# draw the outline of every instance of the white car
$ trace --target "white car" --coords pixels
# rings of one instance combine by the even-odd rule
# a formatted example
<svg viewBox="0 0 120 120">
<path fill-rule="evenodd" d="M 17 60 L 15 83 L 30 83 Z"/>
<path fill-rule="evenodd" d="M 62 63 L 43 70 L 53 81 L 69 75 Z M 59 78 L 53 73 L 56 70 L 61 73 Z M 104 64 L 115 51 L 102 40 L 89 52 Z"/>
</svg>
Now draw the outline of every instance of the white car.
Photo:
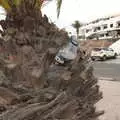
<svg viewBox="0 0 120 120">
<path fill-rule="evenodd" d="M 117 55 L 113 50 L 114 49 L 108 48 L 94 48 L 91 52 L 91 59 L 94 60 L 98 59 L 101 60 L 105 60 L 109 58 L 116 58 L 116 54 Z"/>
</svg>

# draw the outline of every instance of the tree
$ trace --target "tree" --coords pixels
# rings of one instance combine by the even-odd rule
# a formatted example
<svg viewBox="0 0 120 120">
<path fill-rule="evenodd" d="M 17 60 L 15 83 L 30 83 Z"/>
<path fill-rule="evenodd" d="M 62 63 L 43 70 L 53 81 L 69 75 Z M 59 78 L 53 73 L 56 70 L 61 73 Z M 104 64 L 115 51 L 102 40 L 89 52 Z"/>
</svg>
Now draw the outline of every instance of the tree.
<svg viewBox="0 0 120 120">
<path fill-rule="evenodd" d="M 41 12 L 41 10 L 42 6 L 47 5 L 45 4 L 49 2 L 52 0 L 0 0 L 0 5 L 4 8 L 7 13 L 7 18 L 9 22 L 10 18 L 14 24 L 15 25 L 18 27 L 24 24 L 25 20 L 26 22 L 27 23 L 31 25 L 35 24 L 36 21 L 34 19 L 34 23 L 33 21 L 34 17 L 36 19 L 40 19 L 42 15 Z M 56 0 L 57 10 L 57 15 L 58 17 L 60 13 L 61 3 L 62 5 L 62 0 Z M 28 22 L 27 18 L 28 20 L 28 15 L 29 17 L 29 22 Z M 31 23 L 29 23 L 30 21 L 31 18 Z"/>
<path fill-rule="evenodd" d="M 0 92 L 0 98 L 2 98 L 0 108 L 0 112 L 5 114 L 0 114 L 0 120 L 38 120 L 53 120 L 57 119 L 70 120 L 96 120 L 99 115 L 103 113 L 97 112 L 95 106 L 96 102 L 102 98 L 102 94 L 99 90 L 99 86 L 97 84 L 97 80 L 93 74 L 93 69 L 88 60 L 88 56 L 86 56 L 82 50 L 78 52 L 78 57 L 74 60 L 65 65 L 60 65 L 54 64 L 54 59 L 56 54 L 61 47 L 67 43 L 68 37 L 66 32 L 56 27 L 53 23 L 49 23 L 47 16 L 42 17 L 41 8 L 45 1 L 35 0 L 0 0 L 0 4 L 4 7 L 7 12 L 6 20 L 0 21 L 1 26 L 2 24 L 3 30 L 2 37 L 0 41 L 0 50 L 2 54 L 0 52 Z M 57 8 L 59 16 L 61 4 L 61 0 L 57 0 L 58 7 Z"/>
<path fill-rule="evenodd" d="M 73 28 L 75 28 L 76 29 L 77 39 L 79 38 L 79 28 L 83 25 L 78 21 L 77 20 L 72 24 Z"/>
</svg>

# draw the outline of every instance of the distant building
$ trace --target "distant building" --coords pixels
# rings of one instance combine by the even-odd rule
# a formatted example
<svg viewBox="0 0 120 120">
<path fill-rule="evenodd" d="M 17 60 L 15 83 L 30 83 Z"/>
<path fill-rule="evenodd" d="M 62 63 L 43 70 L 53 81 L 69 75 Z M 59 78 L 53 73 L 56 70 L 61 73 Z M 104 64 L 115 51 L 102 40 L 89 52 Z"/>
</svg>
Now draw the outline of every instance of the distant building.
<svg viewBox="0 0 120 120">
<path fill-rule="evenodd" d="M 82 26 L 80 29 L 80 39 L 86 39 L 101 40 L 105 40 L 103 39 L 115 41 L 119 39 L 120 37 L 120 16 L 114 16 L 112 17 L 98 19 Z"/>
</svg>

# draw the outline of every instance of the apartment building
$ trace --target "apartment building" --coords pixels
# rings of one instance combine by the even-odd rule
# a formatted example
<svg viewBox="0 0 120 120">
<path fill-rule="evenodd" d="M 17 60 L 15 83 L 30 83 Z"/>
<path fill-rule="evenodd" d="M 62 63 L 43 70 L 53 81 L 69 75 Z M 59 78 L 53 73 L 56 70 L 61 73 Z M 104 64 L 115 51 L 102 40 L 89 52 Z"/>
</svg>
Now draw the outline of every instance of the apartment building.
<svg viewBox="0 0 120 120">
<path fill-rule="evenodd" d="M 120 37 L 120 16 L 115 16 L 111 17 L 98 19 L 82 26 L 80 29 L 80 35 L 79 33 L 80 39 L 88 39 L 99 40 L 103 39 L 115 41 L 119 39 Z"/>
</svg>

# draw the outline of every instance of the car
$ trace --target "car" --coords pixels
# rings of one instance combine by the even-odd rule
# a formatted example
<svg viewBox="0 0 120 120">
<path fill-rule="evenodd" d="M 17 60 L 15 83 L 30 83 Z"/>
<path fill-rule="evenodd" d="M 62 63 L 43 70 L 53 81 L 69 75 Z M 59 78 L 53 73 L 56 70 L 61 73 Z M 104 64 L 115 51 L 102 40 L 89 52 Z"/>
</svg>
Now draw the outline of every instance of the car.
<svg viewBox="0 0 120 120">
<path fill-rule="evenodd" d="M 96 47 L 98 48 L 93 48 L 93 50 L 91 52 L 91 59 L 94 60 L 101 60 L 105 61 L 107 59 L 112 58 L 116 58 L 116 54 L 117 55 L 114 51 L 113 49 L 104 47 Z"/>
</svg>

